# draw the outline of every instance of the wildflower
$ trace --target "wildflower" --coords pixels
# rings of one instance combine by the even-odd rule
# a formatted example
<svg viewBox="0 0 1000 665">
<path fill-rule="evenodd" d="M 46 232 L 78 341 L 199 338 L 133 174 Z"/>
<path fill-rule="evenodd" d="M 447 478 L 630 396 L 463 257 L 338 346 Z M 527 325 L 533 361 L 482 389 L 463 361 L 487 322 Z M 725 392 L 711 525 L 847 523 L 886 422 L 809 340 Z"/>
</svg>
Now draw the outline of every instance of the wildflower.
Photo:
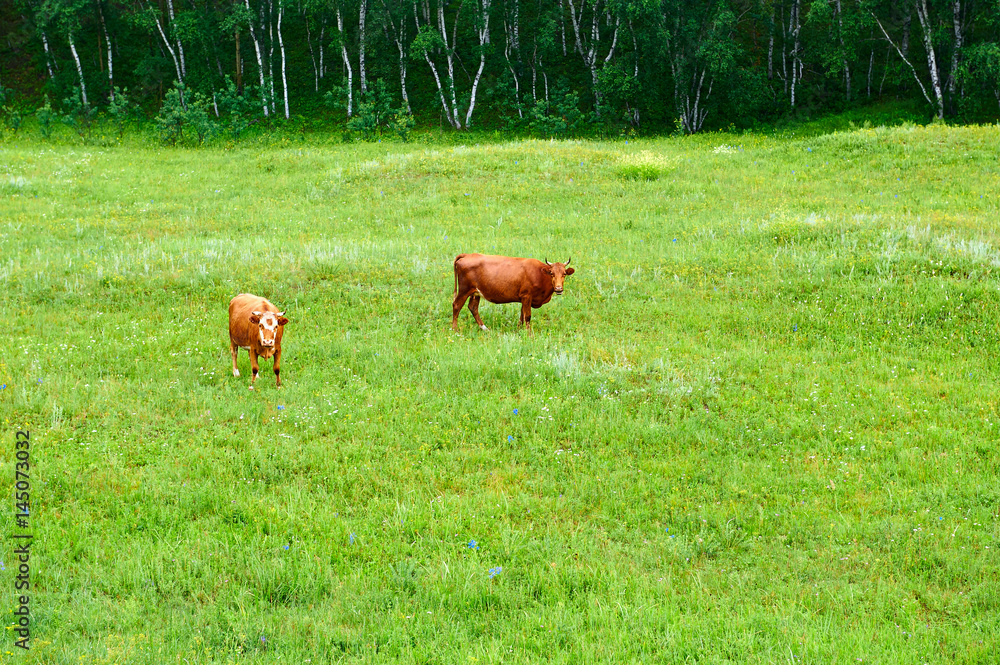
<svg viewBox="0 0 1000 665">
<path fill-rule="evenodd" d="M 284 551 L 289 549 L 289 544 L 288 546 L 287 544 L 283 546 Z"/>
<path fill-rule="evenodd" d="M 349 536 L 349 543 L 353 545 L 355 542 L 355 535 L 352 531 Z"/>
<path fill-rule="evenodd" d="M 478 543 L 473 539 L 471 539 L 468 544 L 467 547 L 470 549 L 478 549 Z"/>
<path fill-rule="evenodd" d="M 7 385 L 6 384 L 2 384 L 4 385 L 0 386 L 0 390 L 6 389 Z"/>
<path fill-rule="evenodd" d="M 503 571 L 502 567 L 498 566 L 499 567 L 492 568 L 488 571 L 489 573 L 489 579 L 492 579 L 498 575 Z"/>
<path fill-rule="evenodd" d="M 279 410 L 283 410 L 285 409 L 284 405 L 278 405 L 277 408 Z"/>
<path fill-rule="evenodd" d="M 512 435 L 508 435 L 507 439 L 510 443 L 511 442 L 513 441 L 513 437 Z"/>
<path fill-rule="evenodd" d="M 518 414 L 518 409 L 516 408 L 513 409 L 513 414 L 516 415 Z"/>
</svg>

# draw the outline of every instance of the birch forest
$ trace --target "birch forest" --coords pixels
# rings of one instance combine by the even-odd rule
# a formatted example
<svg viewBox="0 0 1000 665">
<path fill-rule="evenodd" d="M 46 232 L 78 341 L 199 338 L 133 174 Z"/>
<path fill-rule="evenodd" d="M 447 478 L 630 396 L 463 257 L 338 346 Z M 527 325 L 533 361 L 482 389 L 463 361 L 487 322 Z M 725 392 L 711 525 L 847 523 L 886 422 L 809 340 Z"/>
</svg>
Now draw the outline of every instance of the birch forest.
<svg viewBox="0 0 1000 665">
<path fill-rule="evenodd" d="M 594 127 L 694 133 L 716 128 L 741 128 L 787 116 L 832 112 L 885 100 L 901 102 L 927 117 L 989 122 L 1000 116 L 1000 0 L 720 0 L 715 3 L 679 0 L 5 0 L 0 3 L 0 98 L 7 113 L 33 114 L 42 107 L 84 118 L 133 108 L 138 117 L 163 117 L 173 110 L 241 124 L 288 121 L 373 128 L 392 119 L 458 131 L 479 128 L 570 134 Z"/>
</svg>

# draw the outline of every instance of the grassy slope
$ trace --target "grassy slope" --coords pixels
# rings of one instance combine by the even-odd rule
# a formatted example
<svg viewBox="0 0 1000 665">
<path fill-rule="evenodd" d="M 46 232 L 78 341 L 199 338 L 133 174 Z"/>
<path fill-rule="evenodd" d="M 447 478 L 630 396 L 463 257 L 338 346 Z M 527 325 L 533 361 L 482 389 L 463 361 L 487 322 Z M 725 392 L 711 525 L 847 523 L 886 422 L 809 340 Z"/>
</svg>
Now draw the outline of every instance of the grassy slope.
<svg viewBox="0 0 1000 665">
<path fill-rule="evenodd" d="M 0 146 L 0 304 L 8 338 L 0 363 L 3 487 L 12 483 L 14 429 L 30 426 L 34 440 L 33 650 L 19 662 L 95 663 L 373 661 L 638 662 L 987 662 L 1000 647 L 998 385 L 998 129 L 906 127 L 783 140 L 722 135 L 628 143 L 526 142 L 471 147 L 317 146 L 227 151 L 49 147 L 36 144 Z M 566 294 L 534 314 L 535 339 L 516 330 L 517 306 L 482 305 L 489 333 L 480 333 L 463 311 L 460 336 L 449 332 L 453 257 L 467 250 L 574 261 Z M 265 360 L 256 391 L 229 371 L 226 305 L 241 290 L 265 295 L 289 313 L 280 392 Z M 622 159 L 653 161 L 659 154 L 677 166 L 655 181 L 622 179 Z M 0 589 L 14 588 L 9 559 Z"/>
</svg>

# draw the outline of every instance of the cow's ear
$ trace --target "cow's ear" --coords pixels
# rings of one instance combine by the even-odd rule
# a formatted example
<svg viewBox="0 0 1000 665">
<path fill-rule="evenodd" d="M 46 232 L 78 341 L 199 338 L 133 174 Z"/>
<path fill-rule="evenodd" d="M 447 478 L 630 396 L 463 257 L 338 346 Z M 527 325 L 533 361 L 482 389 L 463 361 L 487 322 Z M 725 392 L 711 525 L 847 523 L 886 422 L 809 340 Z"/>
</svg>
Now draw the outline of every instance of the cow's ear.
<svg viewBox="0 0 1000 665">
<path fill-rule="evenodd" d="M 575 268 L 570 267 L 566 269 L 565 274 L 567 275 L 571 275 L 575 272 Z"/>
<path fill-rule="evenodd" d="M 553 275 L 552 271 L 549 267 L 546 267 L 542 268 L 543 273 L 551 276 L 552 275 Z"/>
<path fill-rule="evenodd" d="M 253 324 L 257 324 L 261 321 L 262 312 L 252 312 L 249 318 L 249 322 Z"/>
<path fill-rule="evenodd" d="M 278 325 L 284 326 L 285 325 L 289 323 L 289 321 L 286 317 L 280 316 L 278 319 Z"/>
</svg>

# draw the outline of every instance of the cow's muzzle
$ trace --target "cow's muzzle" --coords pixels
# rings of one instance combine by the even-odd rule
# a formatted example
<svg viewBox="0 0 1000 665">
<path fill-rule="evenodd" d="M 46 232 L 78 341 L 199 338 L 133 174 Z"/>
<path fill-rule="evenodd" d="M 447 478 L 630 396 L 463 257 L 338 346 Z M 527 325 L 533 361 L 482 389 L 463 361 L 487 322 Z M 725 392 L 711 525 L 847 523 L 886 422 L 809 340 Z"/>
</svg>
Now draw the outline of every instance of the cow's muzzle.
<svg viewBox="0 0 1000 665">
<path fill-rule="evenodd" d="M 558 295 L 563 295 L 563 289 L 555 289 L 555 294 Z"/>
</svg>

